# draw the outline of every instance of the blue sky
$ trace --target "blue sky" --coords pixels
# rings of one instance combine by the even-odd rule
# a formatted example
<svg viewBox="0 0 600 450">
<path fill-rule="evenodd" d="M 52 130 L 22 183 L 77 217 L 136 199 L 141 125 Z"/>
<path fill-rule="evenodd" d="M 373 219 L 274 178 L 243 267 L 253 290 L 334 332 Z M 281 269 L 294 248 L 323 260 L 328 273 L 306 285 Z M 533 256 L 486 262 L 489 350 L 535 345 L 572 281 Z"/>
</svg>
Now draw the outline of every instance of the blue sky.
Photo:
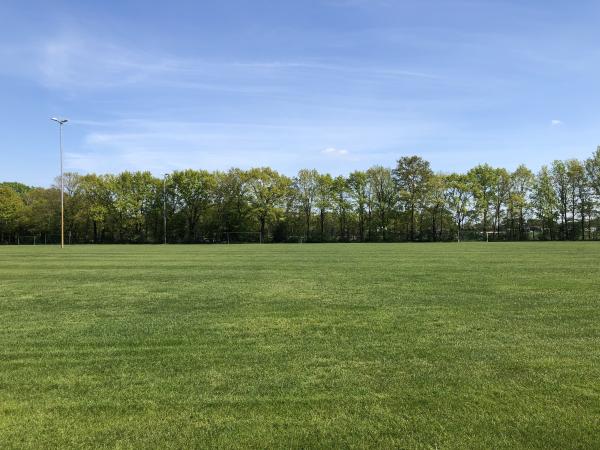
<svg viewBox="0 0 600 450">
<path fill-rule="evenodd" d="M 268 165 L 291 176 L 301 168 L 314 168 L 340 175 L 377 164 L 392 166 L 399 155 L 418 154 L 429 160 L 436 171 L 466 170 L 482 161 L 512 169 L 522 162 L 535 169 L 556 158 L 587 158 L 600 142 L 600 1 L 432 0 L 408 1 L 376 0 L 219 0 L 179 2 L 115 1 L 1 1 L 0 6 L 0 100 L 0 180 L 15 180 L 38 185 L 49 185 L 58 172 L 57 128 L 48 118 L 57 115 L 69 118 L 64 141 L 67 170 L 102 173 L 126 170 L 149 170 L 158 175 L 175 169 L 188 168 L 222 169 Z"/>
</svg>

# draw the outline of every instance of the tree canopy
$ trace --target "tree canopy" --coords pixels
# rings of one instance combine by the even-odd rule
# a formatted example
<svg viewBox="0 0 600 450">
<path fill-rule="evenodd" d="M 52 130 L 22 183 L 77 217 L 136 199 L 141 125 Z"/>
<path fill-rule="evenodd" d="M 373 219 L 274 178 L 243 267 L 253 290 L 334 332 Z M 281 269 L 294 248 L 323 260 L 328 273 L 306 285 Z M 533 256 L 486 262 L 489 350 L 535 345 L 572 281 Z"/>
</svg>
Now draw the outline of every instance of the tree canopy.
<svg viewBox="0 0 600 450">
<path fill-rule="evenodd" d="M 418 156 L 400 157 L 393 169 L 381 166 L 376 166 L 344 176 L 335 176 L 312 169 L 302 169 L 292 179 L 268 167 L 243 170 L 234 168 L 226 172 L 189 169 L 175 172 L 158 179 L 149 172 L 126 172 L 102 175 L 65 173 L 65 227 L 71 242 L 161 242 L 166 235 L 168 242 L 231 242 L 252 240 L 266 242 L 432 241 L 479 239 L 518 240 L 560 239 L 579 240 L 599 239 L 600 235 L 600 147 L 586 160 L 554 161 L 535 174 L 522 164 L 513 171 L 481 164 L 464 173 L 434 173 L 428 161 Z M 60 227 L 60 182 L 49 188 L 35 188 L 16 182 L 0 182 L 0 242 L 18 242 L 20 237 L 33 236 L 55 243 Z"/>
</svg>

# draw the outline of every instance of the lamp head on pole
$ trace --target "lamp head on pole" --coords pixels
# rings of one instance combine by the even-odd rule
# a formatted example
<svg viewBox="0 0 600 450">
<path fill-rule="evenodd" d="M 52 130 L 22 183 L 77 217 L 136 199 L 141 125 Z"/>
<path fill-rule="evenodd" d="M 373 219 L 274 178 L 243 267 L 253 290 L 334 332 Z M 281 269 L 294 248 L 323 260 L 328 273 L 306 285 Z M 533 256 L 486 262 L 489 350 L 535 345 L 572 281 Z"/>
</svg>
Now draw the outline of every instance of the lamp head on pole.
<svg viewBox="0 0 600 450">
<path fill-rule="evenodd" d="M 62 119 L 54 117 L 50 119 L 62 125 L 68 122 L 68 119 Z"/>
</svg>

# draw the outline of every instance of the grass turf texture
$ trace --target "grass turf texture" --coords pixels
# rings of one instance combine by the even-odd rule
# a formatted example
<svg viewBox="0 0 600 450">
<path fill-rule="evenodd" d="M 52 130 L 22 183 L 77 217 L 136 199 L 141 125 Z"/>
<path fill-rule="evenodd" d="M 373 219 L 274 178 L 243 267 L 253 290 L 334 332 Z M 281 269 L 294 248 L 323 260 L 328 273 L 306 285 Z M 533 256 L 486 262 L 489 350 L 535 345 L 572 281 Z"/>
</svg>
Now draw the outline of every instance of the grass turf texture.
<svg viewBox="0 0 600 450">
<path fill-rule="evenodd" d="M 596 243 L 467 244 L 154 246 L 131 246 L 17 247 L 0 247 L 0 447 L 278 447 L 599 448 L 600 440 L 600 246 Z"/>
</svg>

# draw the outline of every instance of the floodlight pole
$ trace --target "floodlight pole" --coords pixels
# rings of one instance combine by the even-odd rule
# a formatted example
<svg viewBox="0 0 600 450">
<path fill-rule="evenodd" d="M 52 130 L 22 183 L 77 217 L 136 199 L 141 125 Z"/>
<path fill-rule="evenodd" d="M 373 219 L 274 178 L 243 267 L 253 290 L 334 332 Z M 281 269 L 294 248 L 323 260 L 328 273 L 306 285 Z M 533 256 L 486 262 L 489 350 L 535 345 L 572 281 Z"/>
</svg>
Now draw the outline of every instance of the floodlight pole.
<svg viewBox="0 0 600 450">
<path fill-rule="evenodd" d="M 61 248 L 64 248 L 64 184 L 63 161 L 63 156 L 62 133 L 62 126 L 69 121 L 66 119 L 50 118 L 59 124 L 59 137 L 60 159 L 60 183 L 61 205 Z"/>
<path fill-rule="evenodd" d="M 166 199 L 166 179 L 168 175 L 169 174 L 164 174 L 163 179 L 163 225 L 164 243 L 166 246 L 167 242 L 167 228 Z"/>
</svg>

